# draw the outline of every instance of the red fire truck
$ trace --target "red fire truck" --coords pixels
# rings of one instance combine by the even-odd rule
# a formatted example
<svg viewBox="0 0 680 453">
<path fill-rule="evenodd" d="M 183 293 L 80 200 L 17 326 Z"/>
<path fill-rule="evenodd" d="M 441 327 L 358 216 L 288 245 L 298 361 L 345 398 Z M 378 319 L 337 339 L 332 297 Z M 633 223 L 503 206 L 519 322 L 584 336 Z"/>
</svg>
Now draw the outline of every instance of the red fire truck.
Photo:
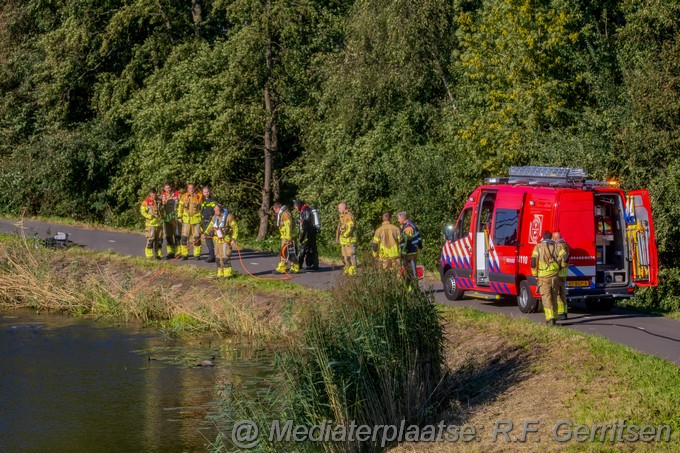
<svg viewBox="0 0 680 453">
<path fill-rule="evenodd" d="M 452 301 L 466 296 L 490 300 L 515 296 L 521 312 L 527 313 L 538 311 L 540 304 L 536 278 L 531 275 L 530 260 L 533 250 L 545 231 L 559 231 L 571 249 L 567 285 L 568 301 L 583 300 L 590 310 L 611 310 L 616 298 L 632 297 L 636 287 L 658 285 L 658 264 L 650 199 L 647 190 L 632 191 L 626 194 L 613 184 L 588 180 L 584 169 L 544 167 L 511 167 L 508 177 L 488 179 L 470 195 L 455 225 L 448 225 L 444 232 L 446 240 L 441 251 L 440 272 L 446 297 Z"/>
</svg>

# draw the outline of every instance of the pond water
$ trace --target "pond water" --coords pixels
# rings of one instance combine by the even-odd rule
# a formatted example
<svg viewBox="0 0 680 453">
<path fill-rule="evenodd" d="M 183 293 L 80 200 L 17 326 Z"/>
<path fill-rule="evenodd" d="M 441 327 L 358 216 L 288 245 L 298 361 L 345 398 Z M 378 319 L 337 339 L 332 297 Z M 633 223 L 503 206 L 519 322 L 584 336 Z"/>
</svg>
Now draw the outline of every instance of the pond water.
<svg viewBox="0 0 680 453">
<path fill-rule="evenodd" d="M 254 398 L 267 390 L 272 372 L 272 354 L 245 342 L 213 338 L 182 340 L 167 339 L 155 330 L 126 325 L 118 326 L 55 314 L 37 314 L 30 311 L 0 312 L 0 451 L 47 451 L 51 452 L 96 451 L 205 451 L 223 429 L 216 419 L 220 386 L 235 384 L 245 394 Z M 195 366 L 205 360 L 213 361 L 214 367 Z"/>
</svg>

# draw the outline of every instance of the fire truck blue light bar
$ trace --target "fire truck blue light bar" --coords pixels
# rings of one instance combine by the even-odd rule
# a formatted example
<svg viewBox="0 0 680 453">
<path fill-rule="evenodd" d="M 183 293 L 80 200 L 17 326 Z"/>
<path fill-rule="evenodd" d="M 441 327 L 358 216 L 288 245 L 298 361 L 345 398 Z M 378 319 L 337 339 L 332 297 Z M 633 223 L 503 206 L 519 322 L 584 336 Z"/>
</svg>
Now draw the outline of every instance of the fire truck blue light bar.
<svg viewBox="0 0 680 453">
<path fill-rule="evenodd" d="M 551 180 L 555 181 L 560 180 L 568 182 L 572 182 L 580 180 L 584 180 L 588 176 L 584 169 L 580 168 L 548 167 L 532 166 L 516 167 L 514 166 L 509 169 L 509 176 L 515 178 L 519 177 L 534 180 Z"/>
</svg>

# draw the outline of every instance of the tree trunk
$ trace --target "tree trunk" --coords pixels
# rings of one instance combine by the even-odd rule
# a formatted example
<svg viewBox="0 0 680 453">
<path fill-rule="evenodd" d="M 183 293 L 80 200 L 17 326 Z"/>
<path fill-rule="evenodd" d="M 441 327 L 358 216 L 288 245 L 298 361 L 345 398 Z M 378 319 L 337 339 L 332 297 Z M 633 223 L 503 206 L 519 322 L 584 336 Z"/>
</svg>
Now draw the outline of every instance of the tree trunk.
<svg viewBox="0 0 680 453">
<path fill-rule="evenodd" d="M 196 37 L 200 36 L 200 27 L 203 20 L 202 13 L 202 0 L 192 0 L 192 4 L 191 11 L 195 29 Z"/>
<path fill-rule="evenodd" d="M 268 35 L 265 45 L 266 64 L 268 76 L 264 88 L 265 119 L 264 136 L 264 178 L 262 192 L 262 202 L 259 214 L 260 220 L 259 230 L 257 236 L 258 240 L 263 240 L 266 236 L 268 228 L 269 212 L 271 205 L 271 195 L 274 161 L 274 157 L 278 149 L 278 137 L 274 103 L 269 85 L 269 78 L 271 74 L 272 62 L 272 46 L 271 39 Z"/>
<path fill-rule="evenodd" d="M 282 201 L 280 199 L 280 185 L 281 175 L 279 170 L 275 169 L 274 169 L 273 173 L 272 184 L 272 189 L 273 201 L 276 202 Z"/>
</svg>

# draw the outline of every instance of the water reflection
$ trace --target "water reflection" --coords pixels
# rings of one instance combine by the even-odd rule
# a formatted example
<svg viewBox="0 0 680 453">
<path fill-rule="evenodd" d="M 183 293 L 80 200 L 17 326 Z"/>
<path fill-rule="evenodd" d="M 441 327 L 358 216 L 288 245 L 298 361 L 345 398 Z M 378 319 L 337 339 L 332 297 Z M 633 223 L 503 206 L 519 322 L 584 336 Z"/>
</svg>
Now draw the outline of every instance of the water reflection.
<svg viewBox="0 0 680 453">
<path fill-rule="evenodd" d="M 272 359 L 270 354 L 249 344 L 208 338 L 191 341 L 164 340 L 158 333 L 139 328 L 105 326 L 100 323 L 58 315 L 34 314 L 27 312 L 4 312 L 0 317 L 0 451 L 201 451 L 217 436 L 220 428 L 211 413 L 217 409 L 217 384 L 224 382 L 238 384 L 242 391 L 254 397 L 268 385 Z M 212 359 L 215 367 L 196 367 L 204 359 Z"/>
</svg>

